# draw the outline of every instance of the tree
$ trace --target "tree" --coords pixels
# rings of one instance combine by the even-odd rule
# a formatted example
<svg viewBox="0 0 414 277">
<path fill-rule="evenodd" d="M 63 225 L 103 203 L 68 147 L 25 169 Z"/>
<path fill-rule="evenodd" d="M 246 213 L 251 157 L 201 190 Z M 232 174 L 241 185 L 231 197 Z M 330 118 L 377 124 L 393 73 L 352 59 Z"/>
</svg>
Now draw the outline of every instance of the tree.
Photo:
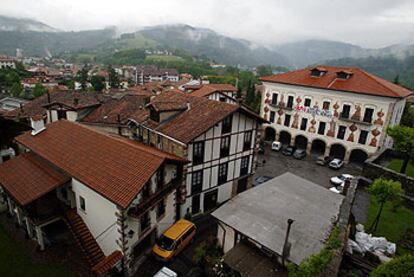
<svg viewBox="0 0 414 277">
<path fill-rule="evenodd" d="M 34 88 L 32 93 L 35 98 L 39 97 L 43 95 L 48 91 L 46 87 L 44 87 L 41 83 L 37 83 Z"/>
<path fill-rule="evenodd" d="M 255 100 L 255 90 L 254 86 L 251 81 L 252 80 L 249 80 L 247 88 L 246 97 L 246 105 L 247 105 L 253 108 L 253 107 Z"/>
<path fill-rule="evenodd" d="M 395 204 L 400 202 L 403 191 L 402 187 L 400 182 L 381 178 L 378 178 L 371 184 L 368 190 L 379 204 L 379 209 L 376 217 L 372 223 L 369 229 L 376 232 L 379 223 L 384 204 L 389 201 Z"/>
<path fill-rule="evenodd" d="M 91 84 L 94 90 L 97 91 L 102 91 L 105 87 L 105 77 L 99 75 L 95 75 L 91 77 Z"/>
<path fill-rule="evenodd" d="M 19 83 L 15 83 L 11 86 L 10 93 L 13 97 L 19 97 L 23 91 L 23 86 Z"/>
<path fill-rule="evenodd" d="M 396 277 L 400 277 L 413 276 L 409 274 L 413 274 L 414 270 L 414 257 L 410 255 L 404 255 L 406 256 L 402 256 L 394 258 L 390 261 L 386 263 L 382 264 L 372 271 L 370 276 L 373 277 L 386 277 L 391 276 Z"/>
<path fill-rule="evenodd" d="M 414 154 L 414 128 L 399 125 L 394 127 L 389 127 L 387 130 L 387 134 L 393 138 L 394 142 L 394 148 L 398 151 L 404 155 L 404 161 L 400 170 L 400 173 L 405 174 L 408 164 L 411 158 Z"/>
<path fill-rule="evenodd" d="M 109 80 L 109 84 L 111 88 L 119 88 L 120 83 L 118 75 L 111 65 L 109 65 L 108 68 Z"/>
<path fill-rule="evenodd" d="M 272 75 L 273 74 L 272 67 L 269 65 L 261 65 L 256 68 L 257 74 L 259 77 Z"/>
<path fill-rule="evenodd" d="M 88 78 L 88 66 L 85 64 L 81 70 L 80 70 L 76 79 L 81 83 L 81 86 L 82 90 L 86 90 L 87 86 Z"/>
<path fill-rule="evenodd" d="M 400 123 L 401 125 L 409 127 L 414 127 L 414 108 L 410 103 L 406 103 L 402 116 Z"/>
</svg>

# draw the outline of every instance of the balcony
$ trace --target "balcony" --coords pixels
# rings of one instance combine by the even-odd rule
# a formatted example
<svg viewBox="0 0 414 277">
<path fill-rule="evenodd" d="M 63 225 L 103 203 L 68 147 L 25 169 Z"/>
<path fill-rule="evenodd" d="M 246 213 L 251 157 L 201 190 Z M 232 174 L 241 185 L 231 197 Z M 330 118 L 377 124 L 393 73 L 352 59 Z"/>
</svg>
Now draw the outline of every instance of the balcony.
<svg viewBox="0 0 414 277">
<path fill-rule="evenodd" d="M 128 215 L 135 218 L 139 218 L 149 209 L 153 206 L 157 204 L 158 200 L 161 200 L 175 189 L 177 189 L 180 185 L 180 179 L 175 179 L 169 183 L 162 186 L 158 186 L 157 190 L 153 193 L 146 197 L 138 204 L 134 207 L 131 207 L 128 211 Z"/>
<path fill-rule="evenodd" d="M 344 115 L 341 113 L 340 112 L 339 118 L 340 120 L 353 123 L 369 126 L 372 125 L 372 117 L 369 121 L 369 119 L 358 120 L 352 119 L 350 115 Z"/>
</svg>

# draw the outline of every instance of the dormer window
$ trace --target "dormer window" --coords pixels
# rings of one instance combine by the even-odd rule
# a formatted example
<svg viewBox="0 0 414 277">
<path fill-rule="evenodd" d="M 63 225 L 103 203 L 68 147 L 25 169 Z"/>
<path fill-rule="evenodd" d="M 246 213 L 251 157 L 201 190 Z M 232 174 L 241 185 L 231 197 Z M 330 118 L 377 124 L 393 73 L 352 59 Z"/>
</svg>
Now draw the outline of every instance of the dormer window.
<svg viewBox="0 0 414 277">
<path fill-rule="evenodd" d="M 316 67 L 312 69 L 311 70 L 311 76 L 314 77 L 318 77 L 318 78 L 323 76 L 327 71 L 325 68 L 320 67 Z"/>
<path fill-rule="evenodd" d="M 346 71 L 340 71 L 336 73 L 336 75 L 338 79 L 342 79 L 344 80 L 348 79 L 352 76 L 352 72 Z"/>
</svg>

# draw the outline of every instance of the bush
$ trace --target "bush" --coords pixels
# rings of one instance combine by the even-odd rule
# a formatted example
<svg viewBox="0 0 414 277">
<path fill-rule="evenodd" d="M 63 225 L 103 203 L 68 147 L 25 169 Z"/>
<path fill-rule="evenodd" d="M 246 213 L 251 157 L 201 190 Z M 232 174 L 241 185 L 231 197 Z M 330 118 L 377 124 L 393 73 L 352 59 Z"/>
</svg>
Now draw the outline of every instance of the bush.
<svg viewBox="0 0 414 277">
<path fill-rule="evenodd" d="M 414 276 L 414 257 L 410 255 L 405 255 L 407 256 L 403 256 L 392 259 L 390 262 L 383 264 L 379 266 L 372 272 L 370 276 L 373 277 L 410 277 Z"/>
</svg>

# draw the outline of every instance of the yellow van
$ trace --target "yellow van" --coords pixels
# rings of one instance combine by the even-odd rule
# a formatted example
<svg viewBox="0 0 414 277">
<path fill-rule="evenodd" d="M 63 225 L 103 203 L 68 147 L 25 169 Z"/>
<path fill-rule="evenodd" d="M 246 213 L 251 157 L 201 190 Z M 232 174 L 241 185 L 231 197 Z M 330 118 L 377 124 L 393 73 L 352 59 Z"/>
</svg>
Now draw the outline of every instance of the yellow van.
<svg viewBox="0 0 414 277">
<path fill-rule="evenodd" d="M 179 254 L 192 240 L 196 233 L 196 229 L 195 225 L 191 222 L 185 219 L 181 219 L 164 232 L 159 238 L 154 246 L 152 250 L 156 257 L 164 261 L 169 261 L 175 256 Z"/>
</svg>

